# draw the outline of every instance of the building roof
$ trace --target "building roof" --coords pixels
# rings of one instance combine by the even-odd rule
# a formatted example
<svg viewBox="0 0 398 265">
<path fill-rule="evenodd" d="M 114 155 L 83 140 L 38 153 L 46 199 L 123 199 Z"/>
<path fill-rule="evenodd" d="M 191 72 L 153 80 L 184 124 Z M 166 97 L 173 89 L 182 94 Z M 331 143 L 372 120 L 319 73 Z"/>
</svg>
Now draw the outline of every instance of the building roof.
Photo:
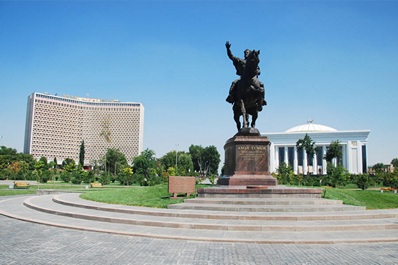
<svg viewBox="0 0 398 265">
<path fill-rule="evenodd" d="M 305 124 L 293 127 L 285 131 L 286 133 L 301 132 L 337 132 L 337 130 L 333 128 L 323 125 L 313 123 L 313 120 L 310 120 Z"/>
</svg>

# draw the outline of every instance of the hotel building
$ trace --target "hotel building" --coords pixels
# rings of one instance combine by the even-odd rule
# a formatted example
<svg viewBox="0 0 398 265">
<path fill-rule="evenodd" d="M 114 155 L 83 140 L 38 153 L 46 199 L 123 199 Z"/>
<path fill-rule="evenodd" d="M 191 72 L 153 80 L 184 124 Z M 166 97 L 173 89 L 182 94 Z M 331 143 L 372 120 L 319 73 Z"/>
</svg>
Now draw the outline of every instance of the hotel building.
<svg viewBox="0 0 398 265">
<path fill-rule="evenodd" d="M 307 174 L 307 170 L 310 174 L 319 175 L 327 174 L 327 161 L 322 158 L 326 155 L 327 148 L 332 142 L 338 140 L 342 150 L 342 164 L 350 173 L 359 174 L 367 172 L 367 140 L 370 130 L 361 130 L 339 131 L 333 128 L 308 121 L 307 124 L 296 126 L 284 132 L 276 133 L 262 133 L 263 136 L 267 136 L 271 143 L 270 150 L 270 171 L 276 173 L 280 165 L 284 162 L 292 167 L 295 174 Z M 313 158 L 308 162 L 307 155 L 304 150 L 299 151 L 296 146 L 297 141 L 304 138 L 306 133 L 315 142 L 316 152 Z"/>
<path fill-rule="evenodd" d="M 84 165 L 89 165 L 103 158 L 108 148 L 117 148 L 126 156 L 128 163 L 141 153 L 143 145 L 144 108 L 141 103 L 129 102 L 121 102 L 116 100 L 108 101 L 98 99 L 51 95 L 44 93 L 33 93 L 28 98 L 24 147 L 24 152 L 32 155 L 37 159 L 44 156 L 50 161 L 56 158 L 59 164 L 66 158 L 70 158 L 78 162 L 81 143 L 84 139 L 85 153 Z"/>
</svg>

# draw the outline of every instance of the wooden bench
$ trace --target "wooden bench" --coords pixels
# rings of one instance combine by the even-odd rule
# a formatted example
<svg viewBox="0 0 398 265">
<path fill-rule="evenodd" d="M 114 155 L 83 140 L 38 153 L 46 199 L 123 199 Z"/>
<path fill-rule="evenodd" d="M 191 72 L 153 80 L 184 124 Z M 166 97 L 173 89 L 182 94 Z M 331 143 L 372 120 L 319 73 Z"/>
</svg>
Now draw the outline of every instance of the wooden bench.
<svg viewBox="0 0 398 265">
<path fill-rule="evenodd" d="M 31 186 L 30 185 L 28 182 L 24 181 L 15 181 L 14 184 L 14 189 L 27 189 Z"/>
<path fill-rule="evenodd" d="M 101 183 L 97 182 L 92 182 L 94 183 L 90 183 L 90 187 L 93 188 L 102 188 L 103 186 Z"/>
<path fill-rule="evenodd" d="M 382 193 L 385 191 L 394 191 L 392 192 L 397 193 L 398 189 L 398 188 L 381 188 L 380 191 Z"/>
</svg>

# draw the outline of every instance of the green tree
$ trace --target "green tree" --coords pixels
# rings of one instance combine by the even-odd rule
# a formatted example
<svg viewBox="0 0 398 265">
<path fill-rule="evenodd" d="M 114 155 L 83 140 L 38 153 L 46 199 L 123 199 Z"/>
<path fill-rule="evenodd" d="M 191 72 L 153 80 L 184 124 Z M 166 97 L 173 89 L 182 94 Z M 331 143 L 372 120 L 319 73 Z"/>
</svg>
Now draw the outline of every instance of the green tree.
<svg viewBox="0 0 398 265">
<path fill-rule="evenodd" d="M 194 145 L 189 146 L 189 153 L 192 159 L 194 171 L 199 172 L 200 175 L 206 177 L 209 175 L 218 175 L 218 169 L 220 161 L 220 155 L 217 150 L 216 146 L 210 146 L 203 148 L 202 146 Z"/>
<path fill-rule="evenodd" d="M 282 162 L 278 168 L 277 171 L 278 174 L 277 175 L 278 183 L 283 184 L 293 184 L 294 176 L 294 171 L 293 171 L 291 166 L 286 164 L 285 162 Z"/>
<path fill-rule="evenodd" d="M 383 163 L 376 163 L 376 164 L 372 166 L 372 169 L 376 172 L 374 173 L 379 173 L 384 172 L 384 169 L 385 167 Z"/>
<path fill-rule="evenodd" d="M 177 163 L 178 165 L 178 154 L 175 150 L 167 153 L 159 159 L 159 161 L 163 170 L 161 171 L 165 171 L 167 172 L 169 168 L 173 168 L 174 175 L 177 174 L 176 169 L 175 171 L 176 165 Z"/>
<path fill-rule="evenodd" d="M 384 172 L 383 181 L 383 185 L 387 187 L 398 188 L 398 172 Z"/>
<path fill-rule="evenodd" d="M 15 161 L 11 163 L 8 167 L 8 168 L 10 171 L 12 175 L 11 178 L 13 179 L 17 179 L 17 174 L 20 170 L 20 163 L 17 161 Z"/>
<path fill-rule="evenodd" d="M 76 165 L 74 160 L 70 158 L 67 158 L 63 160 L 62 164 L 63 172 L 61 173 L 61 177 L 62 181 L 68 183 L 71 181 L 73 172 L 76 168 Z"/>
<path fill-rule="evenodd" d="M 126 166 L 127 166 L 127 160 L 124 154 L 118 149 L 114 148 L 110 148 L 111 149 L 108 149 L 105 158 L 106 156 L 106 167 L 108 171 L 108 173 L 117 176 L 120 170 Z"/>
<path fill-rule="evenodd" d="M 40 183 L 45 183 L 49 180 L 50 176 L 49 168 L 47 163 L 47 159 L 46 157 L 42 157 L 36 162 L 35 167 L 35 173 L 37 177 L 37 181 L 42 182 Z"/>
<path fill-rule="evenodd" d="M 74 160 L 70 158 L 65 158 L 67 159 L 64 159 L 62 163 L 62 167 L 63 169 L 71 172 L 71 171 L 75 169 L 76 165 L 76 164 Z"/>
<path fill-rule="evenodd" d="M 335 157 L 337 160 L 337 164 L 340 164 L 342 159 L 342 151 L 341 146 L 339 141 L 337 140 L 338 141 L 333 141 L 327 148 L 327 150 L 324 159 L 326 159 L 327 162 L 332 162 L 332 161 Z"/>
<path fill-rule="evenodd" d="M 178 155 L 177 171 L 179 175 L 183 176 L 187 176 L 193 173 L 193 164 L 191 156 L 189 153 L 181 152 Z"/>
<path fill-rule="evenodd" d="M 25 180 L 26 180 L 30 171 L 29 166 L 29 164 L 27 162 L 23 161 L 19 161 L 20 171 L 19 169 L 18 175 L 18 179 Z"/>
<path fill-rule="evenodd" d="M 148 149 L 146 149 L 138 156 L 134 158 L 133 163 L 133 170 L 135 178 L 135 182 L 139 183 L 141 185 L 146 186 L 150 186 L 161 183 L 162 178 L 156 174 L 156 164 L 155 151 Z"/>
<path fill-rule="evenodd" d="M 72 171 L 71 178 L 71 182 L 74 184 L 81 184 L 83 180 L 87 178 L 88 173 L 84 171 L 80 165 Z"/>
<path fill-rule="evenodd" d="M 163 170 L 161 171 L 166 172 L 167 172 L 169 168 L 173 168 L 174 170 L 174 175 L 178 175 L 185 176 L 190 175 L 193 171 L 193 164 L 192 159 L 190 154 L 185 152 L 180 151 L 182 152 L 170 151 L 172 152 L 169 152 L 159 159 L 160 164 Z M 177 166 L 177 170 L 175 170 L 176 168 Z"/>
<path fill-rule="evenodd" d="M 394 158 L 393 160 L 392 158 L 391 164 L 393 165 L 394 169 L 394 170 L 398 171 L 398 158 Z"/>
<path fill-rule="evenodd" d="M 346 169 L 342 166 L 339 165 L 335 166 L 331 163 L 329 162 L 327 166 L 327 183 L 333 187 L 341 186 L 345 186 L 350 178 L 350 175 L 347 169 Z"/>
<path fill-rule="evenodd" d="M 357 186 L 363 190 L 366 190 L 370 185 L 374 184 L 373 179 L 367 174 L 360 174 L 358 175 L 354 175 L 351 177 L 353 181 Z"/>
<path fill-rule="evenodd" d="M 304 150 L 306 152 L 307 156 L 307 169 L 309 168 L 310 162 L 310 161 L 313 157 L 316 151 L 315 145 L 315 141 L 312 140 L 308 134 L 306 134 L 304 138 L 297 141 L 296 144 L 297 149 L 300 151 Z M 307 174 L 309 174 L 309 170 L 307 170 Z"/>
<path fill-rule="evenodd" d="M 83 139 L 80 146 L 79 157 L 79 165 L 82 167 L 84 167 L 85 152 L 85 148 L 84 141 Z"/>
<path fill-rule="evenodd" d="M 127 186 L 132 184 L 133 182 L 133 171 L 131 167 L 127 166 L 123 168 L 119 174 L 118 177 L 119 182 L 123 185 L 127 185 Z"/>
</svg>

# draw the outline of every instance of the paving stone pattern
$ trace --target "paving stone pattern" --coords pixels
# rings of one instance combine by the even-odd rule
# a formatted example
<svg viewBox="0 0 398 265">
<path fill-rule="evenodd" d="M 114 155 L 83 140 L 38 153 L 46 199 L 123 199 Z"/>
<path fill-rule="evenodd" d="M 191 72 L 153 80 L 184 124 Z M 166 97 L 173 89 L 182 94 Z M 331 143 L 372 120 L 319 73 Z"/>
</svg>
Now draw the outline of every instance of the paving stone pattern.
<svg viewBox="0 0 398 265">
<path fill-rule="evenodd" d="M 92 264 L 193 264 L 197 265 L 224 264 L 297 264 L 301 265 L 320 264 L 398 264 L 398 243 L 350 244 L 327 244 L 323 245 L 315 244 L 306 245 L 302 244 L 297 245 L 240 243 L 199 242 L 198 241 L 168 240 L 151 238 L 127 236 L 67 229 L 53 227 L 16 220 L 0 215 L 0 264 Z"/>
</svg>

